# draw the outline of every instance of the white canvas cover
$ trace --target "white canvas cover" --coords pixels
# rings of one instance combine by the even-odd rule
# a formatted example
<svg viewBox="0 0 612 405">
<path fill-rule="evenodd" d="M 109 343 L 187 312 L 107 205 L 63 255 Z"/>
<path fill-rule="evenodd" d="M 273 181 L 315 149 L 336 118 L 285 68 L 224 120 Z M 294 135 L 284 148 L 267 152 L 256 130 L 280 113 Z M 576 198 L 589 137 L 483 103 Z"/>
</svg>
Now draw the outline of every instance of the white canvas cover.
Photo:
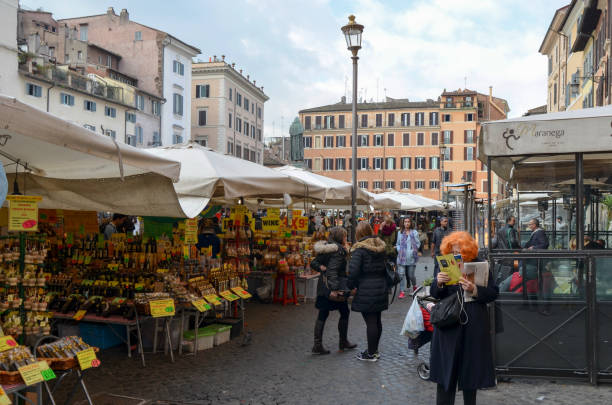
<svg viewBox="0 0 612 405">
<path fill-rule="evenodd" d="M 339 180 L 316 174 L 306 170 L 292 166 L 285 166 L 273 169 L 298 180 L 304 183 L 307 188 L 309 198 L 321 201 L 329 206 L 336 205 L 346 205 L 350 206 L 351 202 L 352 184 Z M 362 189 L 357 189 L 357 205 L 369 205 L 372 201 L 372 197 Z"/>
<path fill-rule="evenodd" d="M 152 155 L 145 151 L 121 143 L 117 143 L 111 138 L 94 132 L 6 96 L 0 95 L 0 159 L 8 174 L 9 192 L 13 192 L 13 181 L 17 170 L 18 183 L 21 193 L 42 196 L 41 208 L 110 211 L 136 215 L 158 215 L 184 217 L 185 213 L 181 209 L 171 182 L 179 178 L 180 162 Z M 24 174 L 24 169 L 21 165 L 27 166 L 28 174 Z"/>
<path fill-rule="evenodd" d="M 173 184 L 185 213 L 195 216 L 203 210 L 211 198 L 234 199 L 241 197 L 262 198 L 277 198 L 282 199 L 285 194 L 292 196 L 303 197 L 307 195 L 307 190 L 304 183 L 281 172 L 235 157 L 221 154 L 209 148 L 203 147 L 195 143 L 191 143 L 166 147 L 147 149 L 150 153 L 163 158 L 179 161 L 181 165 L 181 171 L 179 181 Z"/>
<path fill-rule="evenodd" d="M 414 194 L 392 191 L 379 194 L 376 195 L 382 198 L 386 198 L 397 201 L 400 204 L 399 209 L 406 210 L 424 210 L 428 211 L 433 210 L 443 210 L 443 204 L 439 201 Z"/>
</svg>

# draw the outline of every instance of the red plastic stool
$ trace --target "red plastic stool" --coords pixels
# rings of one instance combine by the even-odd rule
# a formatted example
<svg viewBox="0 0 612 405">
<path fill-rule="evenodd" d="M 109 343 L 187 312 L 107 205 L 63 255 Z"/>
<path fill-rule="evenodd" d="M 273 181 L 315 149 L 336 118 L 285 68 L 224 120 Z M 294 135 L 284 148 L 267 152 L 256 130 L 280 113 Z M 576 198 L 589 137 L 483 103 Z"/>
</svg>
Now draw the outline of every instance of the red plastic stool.
<svg viewBox="0 0 612 405">
<path fill-rule="evenodd" d="M 297 295 L 296 288 L 296 280 L 295 273 L 279 273 L 276 278 L 275 283 L 273 303 L 280 303 L 284 306 L 288 303 L 292 303 L 298 305 Z M 290 299 L 288 296 L 289 282 L 291 282 L 292 288 L 292 296 Z M 282 288 L 282 297 L 280 294 L 280 288 Z"/>
</svg>

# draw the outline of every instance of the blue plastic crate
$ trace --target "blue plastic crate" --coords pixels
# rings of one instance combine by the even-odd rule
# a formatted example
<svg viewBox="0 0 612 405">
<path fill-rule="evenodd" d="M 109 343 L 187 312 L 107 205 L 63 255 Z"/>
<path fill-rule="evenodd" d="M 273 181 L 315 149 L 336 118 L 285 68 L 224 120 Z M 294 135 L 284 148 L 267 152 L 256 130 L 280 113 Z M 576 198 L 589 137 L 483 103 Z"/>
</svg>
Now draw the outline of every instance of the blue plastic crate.
<svg viewBox="0 0 612 405">
<path fill-rule="evenodd" d="M 111 325 L 95 323 L 81 322 L 79 324 L 80 335 L 84 341 L 86 343 L 91 346 L 97 347 L 101 350 L 124 344 L 123 340 L 119 338 L 116 334 L 120 336 L 125 337 L 126 335 L 126 331 L 125 326 L 119 325 Z M 116 333 L 111 332 L 111 327 Z"/>
</svg>

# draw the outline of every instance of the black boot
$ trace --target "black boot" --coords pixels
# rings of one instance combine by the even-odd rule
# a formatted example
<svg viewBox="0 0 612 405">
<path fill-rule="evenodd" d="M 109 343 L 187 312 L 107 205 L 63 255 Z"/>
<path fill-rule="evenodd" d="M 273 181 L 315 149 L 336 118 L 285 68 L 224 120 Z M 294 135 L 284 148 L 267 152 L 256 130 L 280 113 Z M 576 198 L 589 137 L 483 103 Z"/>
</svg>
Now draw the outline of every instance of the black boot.
<svg viewBox="0 0 612 405">
<path fill-rule="evenodd" d="M 325 322 L 318 319 L 315 324 L 314 335 L 314 345 L 312 349 L 312 354 L 323 355 L 328 354 L 331 352 L 325 349 L 322 343 L 323 333 Z"/>
<path fill-rule="evenodd" d="M 348 331 L 348 319 L 343 319 L 341 318 L 338 323 L 339 339 L 339 350 L 342 351 L 350 349 L 354 349 L 358 346 L 348 341 L 347 337 Z"/>
</svg>

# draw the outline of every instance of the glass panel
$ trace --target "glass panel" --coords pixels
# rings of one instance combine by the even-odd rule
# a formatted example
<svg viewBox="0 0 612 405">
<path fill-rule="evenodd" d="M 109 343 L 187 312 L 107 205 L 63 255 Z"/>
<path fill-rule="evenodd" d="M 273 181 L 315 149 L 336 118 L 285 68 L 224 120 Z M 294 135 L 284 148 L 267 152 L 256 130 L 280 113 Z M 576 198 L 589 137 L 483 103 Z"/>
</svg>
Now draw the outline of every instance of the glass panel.
<svg viewBox="0 0 612 405">
<path fill-rule="evenodd" d="M 567 370 L 585 370 L 587 366 L 586 328 L 587 316 L 587 307 L 585 295 L 586 265 L 581 259 L 523 259 L 519 258 L 515 259 L 494 259 L 494 279 L 499 285 L 501 291 L 496 303 L 495 313 L 496 339 L 496 358 L 497 366 L 509 368 L 539 368 Z"/>
<path fill-rule="evenodd" d="M 609 375 L 612 371 L 612 257 L 601 257 L 594 260 L 596 272 L 596 296 L 597 300 L 596 311 L 597 316 L 596 319 L 598 329 L 597 352 L 599 371 Z"/>
<path fill-rule="evenodd" d="M 599 154 L 584 154 L 584 192 L 585 209 L 584 220 L 585 248 L 592 249 L 611 249 L 612 237 L 612 229 L 610 226 L 612 222 L 612 173 L 610 170 L 612 163 L 612 153 L 603 153 Z"/>
<path fill-rule="evenodd" d="M 495 191 L 501 188 L 494 182 L 508 180 L 512 193 L 510 197 L 502 199 L 498 194 L 493 210 L 493 249 L 523 248 L 557 250 L 575 249 L 576 219 L 576 189 L 575 182 L 576 168 L 575 155 L 556 155 L 554 156 L 525 156 L 509 158 L 497 158 L 492 160 L 492 171 L 497 173 L 502 179 L 493 179 L 492 189 L 495 200 Z M 507 220 L 515 216 L 516 222 L 513 227 L 517 233 L 520 246 L 510 246 Z"/>
</svg>

